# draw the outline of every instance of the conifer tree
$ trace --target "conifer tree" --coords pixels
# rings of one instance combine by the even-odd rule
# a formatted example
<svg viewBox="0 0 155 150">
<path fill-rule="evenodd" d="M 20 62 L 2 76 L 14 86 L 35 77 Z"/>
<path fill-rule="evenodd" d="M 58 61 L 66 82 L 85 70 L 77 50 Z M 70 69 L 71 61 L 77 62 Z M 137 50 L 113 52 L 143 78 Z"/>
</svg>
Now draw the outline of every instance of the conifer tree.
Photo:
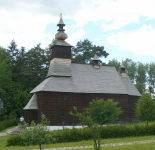
<svg viewBox="0 0 155 150">
<path fill-rule="evenodd" d="M 76 46 L 72 48 L 72 62 L 75 63 L 83 63 L 87 64 L 92 62 L 91 61 L 93 58 L 95 54 L 95 52 L 100 59 L 100 57 L 104 57 L 106 58 L 109 54 L 104 50 L 104 46 L 97 46 L 92 44 L 92 42 L 91 42 L 87 39 L 83 40 L 85 41 L 81 41 L 77 42 L 77 45 Z M 101 64 L 104 62 L 100 61 Z"/>
</svg>

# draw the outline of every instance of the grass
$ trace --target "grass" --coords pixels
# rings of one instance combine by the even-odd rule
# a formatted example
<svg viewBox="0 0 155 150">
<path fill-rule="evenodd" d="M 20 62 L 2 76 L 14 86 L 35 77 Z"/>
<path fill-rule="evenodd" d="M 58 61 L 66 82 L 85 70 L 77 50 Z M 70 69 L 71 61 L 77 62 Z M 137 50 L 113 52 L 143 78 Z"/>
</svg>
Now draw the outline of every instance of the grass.
<svg viewBox="0 0 155 150">
<path fill-rule="evenodd" d="M 136 123 L 124 124 L 126 127 L 131 127 L 135 125 L 146 125 L 148 123 L 144 122 L 140 122 L 142 123 Z M 149 122 L 148 125 L 155 124 L 155 122 Z"/>
<path fill-rule="evenodd" d="M 144 144 L 137 144 L 131 145 L 115 146 L 116 147 L 111 146 L 105 147 L 101 149 L 108 150 L 125 150 L 123 149 L 130 150 L 148 150 L 154 150 L 155 148 L 155 143 L 146 143 Z M 126 142 L 124 143 L 129 142 L 139 141 L 148 140 L 154 140 L 155 138 L 155 136 L 145 136 L 143 137 L 138 137 L 122 138 L 104 139 L 101 140 L 101 144 L 117 143 Z M 46 148 L 50 148 L 67 147 L 84 146 L 88 146 L 93 145 L 93 140 L 87 140 L 89 141 L 74 142 L 64 143 L 60 143 L 45 145 L 43 145 L 45 149 Z M 39 149 L 39 147 L 38 145 L 26 147 L 18 146 L 14 146 L 6 147 L 7 140 L 9 136 L 4 136 L 6 137 L 0 137 L 0 150 L 20 150 L 35 149 Z M 87 149 L 82 149 L 85 150 L 94 150 L 91 148 L 85 148 Z M 12 136 L 14 135 L 9 135 Z"/>
<path fill-rule="evenodd" d="M 146 143 L 142 144 L 136 144 L 130 145 L 114 146 L 110 146 L 102 148 L 102 149 L 107 150 L 125 150 L 123 149 L 130 150 L 154 150 L 155 148 L 155 143 Z M 121 138 L 105 139 L 101 139 L 101 144 L 118 143 L 120 143 L 125 142 L 123 143 L 138 141 L 150 140 L 154 140 L 155 138 L 155 136 L 144 136 L 142 137 L 135 137 Z M 90 140 L 86 141 L 74 142 L 64 143 L 60 143 L 45 145 L 43 145 L 45 149 L 46 148 L 50 148 L 67 147 L 84 146 L 89 146 L 93 145 L 93 140 Z M 26 147 L 18 146 L 12 146 L 8 147 L 6 146 L 7 140 L 10 136 L 14 136 L 13 135 L 9 135 L 9 136 L 0 137 L 0 150 L 20 150 L 35 149 L 39 149 L 39 147 L 38 145 Z M 135 124 L 140 125 L 146 125 L 145 121 L 144 123 L 137 123 L 127 124 L 124 126 L 131 127 L 135 125 Z M 12 128 L 17 127 L 15 126 L 6 129 L 0 132 L 4 132 Z M 93 148 L 85 148 L 87 149 L 82 149 L 85 150 L 93 150 Z M 152 123 L 148 123 L 151 124 L 153 124 Z"/>
</svg>

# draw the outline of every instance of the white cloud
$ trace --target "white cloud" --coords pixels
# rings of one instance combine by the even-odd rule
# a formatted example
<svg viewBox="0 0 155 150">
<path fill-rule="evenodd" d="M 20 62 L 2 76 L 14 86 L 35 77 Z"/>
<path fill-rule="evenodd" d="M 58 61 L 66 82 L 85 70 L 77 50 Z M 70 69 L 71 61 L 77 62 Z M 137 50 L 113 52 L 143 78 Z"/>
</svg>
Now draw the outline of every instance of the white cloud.
<svg viewBox="0 0 155 150">
<path fill-rule="evenodd" d="M 155 4 L 155 0 L 114 0 L 116 1 L 108 0 L 58 0 L 60 1 L 52 0 L 47 1 L 43 0 L 13 0 L 15 1 L 9 0 L 0 0 L 0 16 L 1 20 L 0 27 L 0 42 L 1 46 L 6 45 L 11 42 L 12 39 L 15 39 L 16 43 L 20 46 L 31 47 L 40 42 L 44 46 L 48 45 L 54 36 L 50 32 L 46 33 L 45 30 L 48 24 L 52 23 L 57 24 L 59 18 L 60 8 L 63 14 L 63 19 L 67 19 L 72 20 L 77 24 L 75 29 L 75 25 L 66 26 L 66 32 L 74 31 L 76 28 L 77 32 L 72 35 L 72 39 L 69 38 L 74 45 L 76 42 L 75 40 L 81 37 L 85 34 L 82 30 L 82 26 L 92 21 L 96 23 L 101 23 L 102 27 L 105 31 L 109 30 L 118 29 L 127 25 L 131 23 L 140 23 L 140 17 L 144 16 L 146 19 L 150 19 L 155 18 L 154 8 Z"/>
<path fill-rule="evenodd" d="M 43 14 L 37 15 L 31 15 L 31 13 L 23 11 L 18 12 L 9 12 L 5 10 L 1 10 L 0 13 L 0 17 L 2 21 L 1 20 L 0 27 L 0 36 L 1 34 L 0 42 L 4 44 L 2 45 L 8 45 L 14 38 L 19 47 L 23 46 L 28 47 L 32 47 L 37 43 L 41 42 L 44 38 L 51 40 L 52 38 L 52 34 L 50 33 L 44 33 L 45 27 L 46 29 L 46 24 L 50 23 L 51 17 L 48 15 Z"/>
<path fill-rule="evenodd" d="M 72 45 L 75 46 L 77 41 L 78 40 L 84 36 L 85 35 L 85 31 L 81 29 L 78 29 L 76 32 L 72 33 L 66 41 Z"/>
<path fill-rule="evenodd" d="M 114 1 L 106 0 L 95 0 L 88 3 L 88 1 L 84 1 L 82 4 L 82 10 L 78 12 L 75 16 L 75 20 L 77 21 L 77 26 L 80 27 L 86 24 L 90 21 L 98 21 L 102 22 L 102 26 L 106 32 L 107 29 L 108 30 L 118 29 L 127 25 L 131 23 L 138 23 L 140 22 L 139 18 L 143 16 L 146 17 L 147 17 L 147 19 L 155 18 L 154 8 L 155 2 L 154 0 L 118 0 Z"/>
<path fill-rule="evenodd" d="M 67 32 L 74 31 L 76 28 L 76 26 L 72 24 L 70 25 L 66 25 L 65 28 L 66 33 Z"/>
<path fill-rule="evenodd" d="M 118 46 L 120 50 L 132 51 L 133 52 L 137 54 L 139 54 L 151 56 L 155 57 L 155 41 L 154 43 L 155 35 L 155 28 L 154 28 L 150 25 L 143 25 L 142 27 L 135 31 L 131 32 L 122 33 L 114 34 L 108 38 L 107 42 L 113 45 L 114 46 Z"/>
</svg>

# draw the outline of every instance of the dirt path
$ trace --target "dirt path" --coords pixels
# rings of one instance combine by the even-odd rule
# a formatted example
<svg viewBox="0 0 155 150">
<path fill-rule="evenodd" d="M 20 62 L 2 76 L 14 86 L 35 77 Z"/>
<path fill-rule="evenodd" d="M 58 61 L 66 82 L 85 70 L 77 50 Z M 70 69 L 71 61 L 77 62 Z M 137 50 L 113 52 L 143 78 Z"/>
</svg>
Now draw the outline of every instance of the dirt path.
<svg viewBox="0 0 155 150">
<path fill-rule="evenodd" d="M 140 141 L 128 142 L 114 143 L 106 144 L 102 144 L 101 147 L 116 146 L 127 145 L 138 144 L 153 143 L 155 142 L 155 140 L 143 140 L 145 141 Z M 65 147 L 55 148 L 43 149 L 46 150 L 67 150 L 78 149 L 93 148 L 93 145 L 89 146 L 81 146 L 77 147 L 79 146 L 75 147 Z M 34 150 L 38 150 L 40 149 L 36 149 Z"/>
<path fill-rule="evenodd" d="M 4 132 L 2 132 L 1 134 L 0 132 L 0 136 L 7 136 L 8 134 Z"/>
</svg>

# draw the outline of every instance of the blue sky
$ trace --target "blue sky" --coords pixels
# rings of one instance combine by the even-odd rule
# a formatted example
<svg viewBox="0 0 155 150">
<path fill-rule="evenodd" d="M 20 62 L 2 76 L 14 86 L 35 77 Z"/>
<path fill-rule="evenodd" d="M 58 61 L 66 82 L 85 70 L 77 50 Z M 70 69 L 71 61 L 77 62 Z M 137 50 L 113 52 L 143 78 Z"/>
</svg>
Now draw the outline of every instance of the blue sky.
<svg viewBox="0 0 155 150">
<path fill-rule="evenodd" d="M 0 27 L 0 46 L 7 47 L 13 38 L 15 40 L 19 48 L 23 45 L 28 50 L 37 44 L 41 42 L 43 48 L 47 47 L 54 37 L 57 32 L 58 27 L 56 26 L 59 20 L 60 13 L 62 13 L 63 19 L 65 24 L 66 24 L 65 28 L 68 35 L 68 39 L 66 41 L 74 46 L 80 40 L 89 39 L 94 45 L 98 45 L 103 46 L 104 44 L 105 49 L 109 54 L 108 58 L 103 58 L 104 63 L 114 58 L 121 62 L 122 58 L 124 59 L 128 58 L 134 60 L 132 61 L 147 63 L 154 61 L 155 57 L 155 10 L 154 8 L 155 4 L 155 0 L 58 0 L 32 0 L 13 0 L 0 0 L 0 16 L 1 20 Z"/>
</svg>

